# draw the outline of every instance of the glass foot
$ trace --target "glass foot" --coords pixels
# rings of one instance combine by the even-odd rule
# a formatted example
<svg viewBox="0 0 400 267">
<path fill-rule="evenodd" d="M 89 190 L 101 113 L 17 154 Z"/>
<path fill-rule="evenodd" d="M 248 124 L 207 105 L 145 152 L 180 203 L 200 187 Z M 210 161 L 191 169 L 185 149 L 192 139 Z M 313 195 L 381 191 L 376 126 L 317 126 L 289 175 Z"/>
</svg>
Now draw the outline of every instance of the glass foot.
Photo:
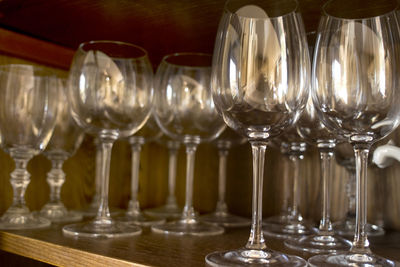
<svg viewBox="0 0 400 267">
<path fill-rule="evenodd" d="M 81 221 L 83 217 L 79 212 L 73 211 L 68 211 L 63 205 L 51 204 L 47 204 L 38 212 L 34 212 L 34 214 L 47 219 L 51 221 L 51 222 L 60 223 L 74 222 Z"/>
<path fill-rule="evenodd" d="M 205 259 L 207 264 L 210 266 L 289 266 L 307 266 L 307 262 L 303 259 L 296 256 L 292 256 L 281 253 L 271 250 L 259 250 L 242 248 L 237 250 L 219 252 L 215 252 L 207 255 Z"/>
<path fill-rule="evenodd" d="M 32 213 L 24 213 L 22 214 L 17 212 L 13 212 L 7 211 L 0 219 L 0 229 L 5 230 L 16 230 L 31 229 L 35 229 L 44 228 L 50 226 L 51 222 L 50 220 L 37 216 Z"/>
<path fill-rule="evenodd" d="M 181 217 L 182 215 L 182 208 L 181 210 L 178 206 L 172 205 L 174 206 L 168 205 L 163 205 L 163 206 L 145 210 L 144 213 L 150 216 L 156 217 L 158 218 L 173 219 L 177 219 Z"/>
<path fill-rule="evenodd" d="M 151 227 L 151 230 L 156 233 L 170 234 L 175 235 L 184 235 L 201 236 L 218 235 L 224 233 L 224 228 L 214 225 L 201 222 L 196 219 L 190 219 L 188 220 L 183 220 L 175 221 L 160 225 L 155 225 Z"/>
<path fill-rule="evenodd" d="M 285 246 L 298 251 L 303 251 L 318 254 L 323 253 L 327 254 L 328 253 L 347 252 L 351 247 L 351 242 L 343 238 L 330 235 L 309 235 L 311 236 L 306 236 L 295 239 L 289 239 L 284 242 Z"/>
<path fill-rule="evenodd" d="M 85 209 L 79 211 L 83 216 L 87 218 L 94 217 L 97 215 L 99 208 L 99 206 L 90 206 Z M 115 208 L 110 208 L 109 210 L 110 214 L 112 217 L 120 215 L 123 211 L 121 209 Z"/>
<path fill-rule="evenodd" d="M 392 261 L 376 255 L 370 253 L 366 254 L 359 254 L 349 252 L 341 254 L 337 254 L 319 255 L 311 257 L 308 261 L 310 266 L 321 266 L 325 267 L 334 266 L 342 266 L 363 267 L 372 267 L 376 266 L 383 267 L 391 267 L 398 266 L 399 262 Z"/>
<path fill-rule="evenodd" d="M 268 236 L 276 238 L 288 239 L 294 239 L 299 238 L 305 235 L 309 235 L 315 233 L 315 229 L 310 224 L 303 222 L 297 222 L 289 223 L 287 222 L 283 224 L 265 223 L 263 225 L 263 233 Z"/>
<path fill-rule="evenodd" d="M 349 237 L 353 237 L 355 232 L 355 220 L 346 220 L 341 222 L 337 222 L 333 224 L 333 227 L 335 231 L 338 235 Z M 381 236 L 385 234 L 385 230 L 381 227 L 373 224 L 367 223 L 365 226 L 365 230 L 367 235 L 370 236 Z"/>
<path fill-rule="evenodd" d="M 212 212 L 214 213 L 204 215 L 199 217 L 200 220 L 204 222 L 218 225 L 226 227 L 241 227 L 248 226 L 251 224 L 251 220 L 243 217 L 238 216 L 225 212 Z"/>
<path fill-rule="evenodd" d="M 141 228 L 139 226 L 129 225 L 121 222 L 117 222 L 113 220 L 111 220 L 106 223 L 100 223 L 96 221 L 85 222 L 81 223 L 68 225 L 64 226 L 62 230 L 65 235 L 77 237 L 88 237 L 93 238 L 104 237 L 109 238 L 126 237 L 138 235 L 142 232 Z"/>
<path fill-rule="evenodd" d="M 141 213 L 136 213 L 130 214 L 132 213 L 127 213 L 126 212 L 124 216 L 117 217 L 114 219 L 120 222 L 142 226 L 149 226 L 161 224 L 165 223 L 165 219 L 156 218 L 149 216 L 146 215 L 140 212 Z"/>
</svg>

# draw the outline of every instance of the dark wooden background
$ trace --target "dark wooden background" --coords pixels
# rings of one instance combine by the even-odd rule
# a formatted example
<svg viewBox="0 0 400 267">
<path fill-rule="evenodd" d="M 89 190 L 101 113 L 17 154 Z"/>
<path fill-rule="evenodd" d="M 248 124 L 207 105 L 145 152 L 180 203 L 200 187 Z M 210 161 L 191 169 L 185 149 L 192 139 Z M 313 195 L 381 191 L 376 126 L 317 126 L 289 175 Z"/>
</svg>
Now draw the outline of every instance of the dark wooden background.
<svg viewBox="0 0 400 267">
<path fill-rule="evenodd" d="M 216 31 L 225 1 L 201 0 L 192 1 L 138 0 L 2 0 L 0 4 L 0 63 L 23 62 L 34 64 L 42 64 L 56 69 L 60 75 L 66 75 L 74 51 L 81 42 L 98 39 L 121 40 L 139 45 L 146 48 L 155 69 L 163 56 L 170 53 L 186 51 L 212 53 Z M 94 192 L 94 164 L 95 150 L 92 137 L 87 136 L 78 152 L 65 163 L 64 169 L 67 175 L 67 180 L 62 190 L 62 197 L 68 208 L 77 209 L 85 207 L 90 201 Z M 400 200 L 397 193 L 400 189 L 398 178 L 400 166 L 397 162 L 394 166 L 384 170 L 370 168 L 370 182 L 369 221 L 375 221 L 383 218 L 388 228 L 400 229 Z M 167 152 L 166 148 L 154 143 L 145 145 L 141 157 L 139 200 L 143 208 L 153 207 L 164 203 L 167 191 Z M 227 203 L 232 212 L 245 216 L 250 216 L 251 200 L 251 157 L 249 144 L 232 148 L 228 161 Z M 218 161 L 216 148 L 209 144 L 200 145 L 196 156 L 194 206 L 202 213 L 214 210 L 217 196 L 217 181 Z M 114 146 L 111 167 L 110 205 L 125 208 L 129 199 L 130 153 L 128 144 L 120 140 Z M 272 148 L 267 151 L 264 187 L 264 217 L 279 213 L 282 198 L 282 178 L 284 168 L 291 168 L 276 149 Z M 302 163 L 301 177 L 302 193 L 301 208 L 305 217 L 317 221 L 320 215 L 319 174 L 318 156 L 315 149 L 310 149 Z M 50 162 L 40 155 L 31 160 L 27 169 L 32 173 L 32 180 L 26 193 L 26 199 L 30 208 L 34 210 L 40 209 L 47 200 L 49 191 L 45 180 L 46 174 L 50 169 Z M 14 163 L 8 155 L 0 150 L 0 212 L 4 211 L 11 203 L 12 193 L 8 174 L 14 169 Z M 333 218 L 337 220 L 343 217 L 346 210 L 345 185 L 347 174 L 342 167 L 336 166 L 336 178 L 332 181 L 333 187 Z M 325 1 L 313 0 L 300 0 L 300 7 L 307 31 L 316 30 L 321 8 Z M 177 196 L 180 206 L 184 201 L 185 155 L 182 148 L 179 155 L 178 169 Z M 399 139 L 398 131 L 392 136 L 395 140 Z"/>
</svg>

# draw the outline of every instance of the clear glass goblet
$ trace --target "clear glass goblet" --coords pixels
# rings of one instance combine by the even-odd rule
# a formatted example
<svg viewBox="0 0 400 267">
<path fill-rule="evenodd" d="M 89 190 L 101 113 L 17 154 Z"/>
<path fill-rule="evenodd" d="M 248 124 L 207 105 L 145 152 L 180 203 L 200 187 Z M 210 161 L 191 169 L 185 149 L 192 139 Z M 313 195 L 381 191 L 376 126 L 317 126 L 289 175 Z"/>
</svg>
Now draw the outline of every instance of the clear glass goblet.
<svg viewBox="0 0 400 267">
<path fill-rule="evenodd" d="M 182 214 L 182 209 L 178 206 L 175 194 L 176 181 L 177 159 L 179 149 L 181 144 L 179 141 L 175 141 L 168 138 L 168 139 L 164 136 L 157 142 L 164 144 L 168 149 L 169 158 L 168 161 L 168 192 L 166 202 L 165 204 L 159 207 L 152 208 L 145 210 L 145 213 L 151 216 L 168 219 L 175 219 L 179 218 Z"/>
<path fill-rule="evenodd" d="M 39 67 L 30 65 L 5 65 L 0 67 L 0 128 L 1 144 L 3 148 L 13 159 L 15 163 L 15 168 L 11 175 L 10 181 L 13 188 L 13 203 L 2 216 L 0 219 L 0 229 L 30 229 L 46 227 L 50 225 L 50 221 L 44 218 L 32 214 L 26 205 L 24 197 L 26 189 L 30 181 L 30 175 L 26 169 L 28 163 L 31 158 L 45 149 L 51 137 L 55 124 L 58 110 L 59 90 L 56 77 L 51 73 Z"/>
<path fill-rule="evenodd" d="M 218 187 L 218 199 L 216 209 L 213 213 L 200 216 L 200 219 L 205 222 L 220 225 L 226 227 L 238 227 L 247 226 L 251 224 L 251 220 L 240 216 L 235 215 L 229 212 L 225 199 L 226 187 L 226 176 L 227 158 L 230 150 L 232 146 L 244 144 L 246 141 L 246 139 L 239 135 L 229 128 L 226 128 L 222 134 L 213 142 L 217 146 L 219 158 L 219 164 Z"/>
<path fill-rule="evenodd" d="M 212 85 L 214 102 L 227 125 L 246 137 L 251 144 L 253 156 L 253 185 L 252 222 L 250 236 L 246 245 L 242 248 L 212 253 L 206 256 L 206 263 L 212 266 L 307 266 L 306 261 L 296 256 L 290 256 L 268 248 L 264 239 L 262 229 L 262 196 L 265 152 L 268 142 L 293 124 L 307 102 L 310 63 L 303 23 L 300 15 L 296 13 L 297 7 L 297 1 L 241 1 L 231 0 L 226 3 L 216 38 L 216 43 L 214 51 Z"/>
<path fill-rule="evenodd" d="M 72 156 L 80 146 L 84 136 L 83 131 L 77 126 L 69 112 L 69 104 L 66 93 L 66 81 L 63 79 L 58 79 L 60 90 L 60 97 L 58 103 L 58 114 L 54 130 L 51 138 L 46 148 L 43 153 L 52 163 L 52 168 L 47 175 L 47 181 L 50 187 L 50 199 L 42 208 L 39 213 L 41 217 L 49 219 L 50 221 L 59 223 L 80 221 L 83 218 L 81 213 L 73 211 L 68 211 L 61 200 L 61 188 L 65 181 L 65 174 L 62 168 L 64 161 Z"/>
<path fill-rule="evenodd" d="M 349 237 L 354 236 L 355 229 L 356 223 L 356 207 L 355 203 L 356 193 L 356 169 L 354 153 L 350 144 L 346 143 L 342 143 L 337 146 L 335 150 L 336 161 L 345 168 L 349 176 L 346 186 L 346 192 L 348 200 L 348 205 L 346 214 L 345 218 L 341 221 L 336 222 L 332 224 L 333 227 L 336 233 L 342 236 Z M 380 226 L 376 224 L 368 223 L 365 226 L 365 230 L 368 236 L 381 236 L 385 234 L 385 230 Z"/>
<path fill-rule="evenodd" d="M 322 217 L 316 234 L 309 235 L 287 240 L 283 243 L 288 247 L 295 250 L 304 251 L 312 253 L 330 253 L 347 251 L 351 247 L 351 242 L 339 236 L 335 235 L 330 218 L 330 188 L 329 190 L 330 181 L 334 176 L 332 172 L 334 167 L 334 150 L 338 138 L 328 131 L 317 116 L 310 94 L 305 111 L 301 115 L 296 124 L 297 133 L 305 140 L 311 144 L 317 146 L 320 155 L 321 173 L 321 181 L 322 209 L 321 213 Z"/>
<path fill-rule="evenodd" d="M 400 38 L 399 23 L 396 11 L 396 2 L 379 9 L 374 8 L 375 2 L 367 0 L 362 2 L 364 9 L 355 8 L 354 2 L 341 0 L 330 0 L 323 7 L 323 15 L 320 21 L 315 51 L 312 82 L 313 102 L 319 117 L 328 129 L 338 136 L 344 136 L 353 147 L 355 156 L 356 168 L 356 223 L 354 239 L 349 252 L 314 256 L 309 259 L 310 266 L 396 266 L 395 262 L 376 255 L 371 252 L 367 235 L 365 230 L 367 214 L 367 174 L 368 156 L 371 145 L 391 133 L 399 125 L 400 111 L 400 91 L 398 87 L 399 79 L 398 73 L 400 64 Z"/>
<path fill-rule="evenodd" d="M 110 162 L 113 143 L 120 138 L 125 138 L 134 134 L 145 124 L 150 115 L 153 100 L 152 69 L 145 50 L 137 46 L 131 44 L 113 41 L 92 41 L 81 44 L 76 52 L 70 69 L 68 97 L 71 107 L 70 109 L 73 117 L 79 126 L 86 132 L 98 138 L 101 145 L 101 201 L 97 215 L 92 221 L 64 226 L 63 233 L 67 235 L 89 237 L 115 237 L 136 235 L 141 233 L 141 227 L 130 225 L 115 221 L 111 218 L 108 206 L 108 193 Z"/>
<path fill-rule="evenodd" d="M 186 179 L 186 188 L 185 205 L 180 220 L 171 222 L 161 225 L 152 226 L 152 231 L 162 233 L 180 235 L 193 235 L 198 236 L 222 234 L 224 229 L 218 226 L 200 222 L 193 206 L 193 187 L 195 154 L 197 147 L 201 142 L 213 140 L 222 132 L 225 126 L 222 120 L 216 110 L 212 99 L 210 86 L 211 66 L 211 55 L 196 53 L 178 53 L 164 57 L 157 71 L 155 89 L 156 87 L 155 105 L 154 114 L 158 124 L 164 133 L 170 137 L 181 142 L 185 145 L 187 158 Z"/>
<path fill-rule="evenodd" d="M 116 217 L 116 220 L 126 223 L 130 224 L 134 224 L 142 226 L 149 226 L 164 223 L 165 219 L 158 218 L 147 215 L 142 212 L 140 206 L 138 199 L 139 178 L 140 158 L 141 149 L 144 144 L 154 141 L 158 139 L 162 136 L 161 130 L 157 127 L 156 123 L 152 117 L 150 118 L 140 131 L 138 131 L 135 135 L 128 138 L 131 148 L 131 158 L 132 162 L 131 167 L 131 198 L 130 198 L 127 211 L 122 216 Z"/>
</svg>

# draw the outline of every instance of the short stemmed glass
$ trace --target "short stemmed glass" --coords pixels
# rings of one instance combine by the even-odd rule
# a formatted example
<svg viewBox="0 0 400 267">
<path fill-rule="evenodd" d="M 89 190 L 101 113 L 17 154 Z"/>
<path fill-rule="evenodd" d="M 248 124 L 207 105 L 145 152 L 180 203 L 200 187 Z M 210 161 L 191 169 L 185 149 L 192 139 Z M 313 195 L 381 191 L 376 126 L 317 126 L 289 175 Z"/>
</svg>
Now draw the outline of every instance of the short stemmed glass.
<svg viewBox="0 0 400 267">
<path fill-rule="evenodd" d="M 111 218 L 108 206 L 108 195 L 110 160 L 113 143 L 120 138 L 125 138 L 132 135 L 144 125 L 150 115 L 153 96 L 152 71 L 146 50 L 131 44 L 113 41 L 92 41 L 81 44 L 76 52 L 70 69 L 68 97 L 71 107 L 70 109 L 73 117 L 79 126 L 83 128 L 86 132 L 98 138 L 101 145 L 101 201 L 97 215 L 92 221 L 64 226 L 63 231 L 66 235 L 92 237 L 114 237 L 135 235 L 141 233 L 141 227 L 130 225 L 115 221 Z"/>
<path fill-rule="evenodd" d="M 291 128 L 280 138 L 284 140 L 281 144 L 281 151 L 283 155 L 287 157 L 292 165 L 293 172 L 292 183 L 292 201 L 286 217 L 280 217 L 280 221 L 274 221 L 271 219 L 263 224 L 263 231 L 265 235 L 277 238 L 288 239 L 298 238 L 313 233 L 314 229 L 312 224 L 304 219 L 300 211 L 300 176 L 301 172 L 300 163 L 304 159 L 304 155 L 307 149 L 307 145 L 297 133 L 295 128 Z"/>
<path fill-rule="evenodd" d="M 135 135 L 128 138 L 128 141 L 131 147 L 131 197 L 129 201 L 127 210 L 124 215 L 117 217 L 116 220 L 130 224 L 134 224 L 142 226 L 149 226 L 164 223 L 166 219 L 162 219 L 149 216 L 145 214 L 141 211 L 140 204 L 138 200 L 139 176 L 140 161 L 140 157 L 142 146 L 146 143 L 154 141 L 158 139 L 162 136 L 161 130 L 157 127 L 156 123 L 152 117 L 151 117 L 143 127 L 142 129 L 138 131 Z"/>
<path fill-rule="evenodd" d="M 221 227 L 201 222 L 198 218 L 193 206 L 193 187 L 195 154 L 197 147 L 201 142 L 213 140 L 222 132 L 225 126 L 215 108 L 212 98 L 210 86 L 211 68 L 211 55 L 196 53 L 178 53 L 164 57 L 157 71 L 155 85 L 156 90 L 155 97 L 155 105 L 154 114 L 158 124 L 165 134 L 172 138 L 181 142 L 185 145 L 187 165 L 186 172 L 186 188 L 185 205 L 180 220 L 171 222 L 161 225 L 152 226 L 153 232 L 181 235 L 193 235 L 200 236 L 221 234 L 225 230 Z"/>
<path fill-rule="evenodd" d="M 226 251 L 212 253 L 206 256 L 206 263 L 212 266 L 306 266 L 306 262 L 302 259 L 269 249 L 266 244 L 262 231 L 262 197 L 265 151 L 269 140 L 280 134 L 294 123 L 300 111 L 304 108 L 308 94 L 309 72 L 310 65 L 306 39 L 301 16 L 296 12 L 297 6 L 297 1 L 239 1 L 231 0 L 226 3 L 216 39 L 216 43 L 214 51 L 212 85 L 214 102 L 227 125 L 246 137 L 251 144 L 253 155 L 253 191 L 251 232 L 247 244 L 242 248 Z"/>
<path fill-rule="evenodd" d="M 80 146 L 84 136 L 84 134 L 80 127 L 77 126 L 70 114 L 69 109 L 69 104 L 66 93 L 66 81 L 60 78 L 58 81 L 60 88 L 60 98 L 58 102 L 59 106 L 58 111 L 58 115 L 52 137 L 43 153 L 52 163 L 52 168 L 47 175 L 47 181 L 50 187 L 50 198 L 40 211 L 40 216 L 44 217 L 54 222 L 60 223 L 65 222 L 72 222 L 79 221 L 83 218 L 81 213 L 73 211 L 68 211 L 61 200 L 61 188 L 65 181 L 65 174 L 62 168 L 65 161 L 73 155 Z"/>
<path fill-rule="evenodd" d="M 24 197 L 26 189 L 30 181 L 30 175 L 26 169 L 28 163 L 31 158 L 45 149 L 50 139 L 54 128 L 58 110 L 59 90 L 56 77 L 51 73 L 39 67 L 30 65 L 5 65 L 0 67 L 0 126 L 1 144 L 3 148 L 13 159 L 15 163 L 15 170 L 11 173 L 11 177 L 10 181 L 13 188 L 13 203 L 3 215 L 0 219 L 0 229 L 30 229 L 46 227 L 50 225 L 50 221 L 39 216 L 35 216 L 31 213 L 26 205 Z"/>
<path fill-rule="evenodd" d="M 166 145 L 168 149 L 169 158 L 168 159 L 168 191 L 166 203 L 162 206 L 145 210 L 145 213 L 151 216 L 169 219 L 176 219 L 180 217 L 182 213 L 182 209 L 178 206 L 175 194 L 176 181 L 177 159 L 179 149 L 181 144 L 179 141 L 170 140 L 169 137 L 167 141 L 164 135 L 159 142 Z"/>
<path fill-rule="evenodd" d="M 218 190 L 218 199 L 216 209 L 213 213 L 200 216 L 200 219 L 205 222 L 220 225 L 226 227 L 236 227 L 247 226 L 251 224 L 250 220 L 246 218 L 232 214 L 228 210 L 228 208 L 225 200 L 226 188 L 226 179 L 227 175 L 226 171 L 227 163 L 227 158 L 230 150 L 232 146 L 244 144 L 246 141 L 246 139 L 239 135 L 229 128 L 226 128 L 222 134 L 213 142 L 217 146 L 219 158 Z"/>
<path fill-rule="evenodd" d="M 296 125 L 297 133 L 310 143 L 317 146 L 320 155 L 321 173 L 322 216 L 316 235 L 314 234 L 293 239 L 286 240 L 283 244 L 292 249 L 314 253 L 332 253 L 342 251 L 347 251 L 351 245 L 350 241 L 335 235 L 330 218 L 330 193 L 329 185 L 333 177 L 334 159 L 334 148 L 336 147 L 337 139 L 334 135 L 329 132 L 319 119 L 314 108 L 311 97 L 309 97 L 305 111 L 302 114 Z"/>
<path fill-rule="evenodd" d="M 340 165 L 344 167 L 349 175 L 348 180 L 346 184 L 346 192 L 348 200 L 348 205 L 346 215 L 344 219 L 340 221 L 333 223 L 333 227 L 336 233 L 343 236 L 347 237 L 354 236 L 355 229 L 356 223 L 356 209 L 355 205 L 356 191 L 356 169 L 354 153 L 350 144 L 348 143 L 343 143 L 336 146 L 335 152 L 335 156 L 336 160 Z M 385 230 L 380 226 L 376 224 L 368 223 L 365 226 L 365 230 L 368 236 L 381 236 L 385 234 Z"/>
<path fill-rule="evenodd" d="M 351 1 L 337 0 L 331 0 L 324 5 L 323 9 L 324 13 L 319 25 L 313 68 L 312 88 L 314 105 L 320 118 L 329 130 L 338 135 L 346 137 L 353 147 L 355 155 L 356 169 L 356 223 L 354 240 L 349 251 L 344 253 L 318 255 L 310 258 L 309 263 L 313 266 L 396 266 L 395 262 L 376 255 L 371 252 L 365 228 L 367 215 L 367 175 L 368 155 L 371 145 L 391 133 L 399 125 L 400 107 L 400 91 L 398 87 L 399 82 L 400 38 L 399 23 L 396 12 L 395 5 L 385 5 L 383 9 L 374 9 L 374 1 L 363 1 L 363 9 L 354 8 Z"/>
</svg>

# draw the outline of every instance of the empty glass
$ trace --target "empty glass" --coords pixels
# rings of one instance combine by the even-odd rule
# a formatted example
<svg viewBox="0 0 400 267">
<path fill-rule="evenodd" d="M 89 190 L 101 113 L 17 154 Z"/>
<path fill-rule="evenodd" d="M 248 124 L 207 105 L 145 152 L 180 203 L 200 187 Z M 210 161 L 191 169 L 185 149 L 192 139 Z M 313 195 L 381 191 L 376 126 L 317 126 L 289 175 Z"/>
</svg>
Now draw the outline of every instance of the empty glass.
<svg viewBox="0 0 400 267">
<path fill-rule="evenodd" d="M 179 141 L 185 145 L 187 157 L 185 206 L 180 220 L 171 222 L 165 224 L 152 226 L 153 232 L 181 235 L 194 235 L 198 236 L 223 234 L 224 228 L 199 221 L 193 206 L 193 188 L 195 153 L 198 145 L 202 142 L 212 140 L 218 136 L 225 127 L 222 120 L 216 110 L 212 99 L 210 86 L 211 66 L 211 55 L 196 53 L 178 53 L 164 57 L 157 71 L 155 86 L 156 90 L 154 115 L 160 127 L 164 133 L 175 140 Z"/>
<path fill-rule="evenodd" d="M 79 147 L 83 139 L 84 135 L 83 131 L 78 127 L 72 118 L 69 111 L 69 104 L 66 93 L 66 81 L 60 78 L 58 81 L 60 88 L 60 97 L 58 102 L 59 108 L 58 114 L 54 131 L 52 136 L 43 154 L 52 162 L 52 168 L 47 175 L 47 181 L 50 187 L 50 198 L 40 211 L 40 216 L 44 217 L 54 222 L 72 222 L 82 220 L 82 214 L 72 211 L 68 211 L 61 200 L 61 188 L 65 180 L 65 174 L 62 168 L 64 161 L 73 155 Z"/>
<path fill-rule="evenodd" d="M 135 235 L 141 233 L 141 227 L 129 225 L 113 220 L 110 216 L 108 205 L 108 195 L 110 160 L 113 143 L 119 138 L 125 138 L 132 135 L 144 125 L 150 115 L 153 96 L 152 71 L 146 50 L 131 44 L 113 41 L 91 41 L 80 45 L 76 52 L 70 69 L 68 97 L 70 102 L 72 115 L 78 125 L 88 133 L 97 137 L 101 145 L 101 201 L 97 215 L 92 221 L 64 226 L 63 231 L 66 235 L 92 237 L 114 237 Z"/>
<path fill-rule="evenodd" d="M 302 259 L 269 249 L 265 242 L 262 231 L 262 197 L 265 151 L 269 140 L 280 134 L 294 123 L 300 111 L 304 108 L 308 94 L 309 72 L 310 63 L 306 40 L 301 16 L 296 12 L 297 6 L 297 1 L 243 1 L 231 0 L 226 3 L 217 34 L 214 52 L 212 84 L 213 98 L 218 109 L 227 125 L 246 137 L 251 144 L 253 156 L 253 191 L 251 232 L 247 244 L 242 248 L 212 253 L 206 256 L 206 263 L 212 266 L 306 266 L 306 262 Z"/>
<path fill-rule="evenodd" d="M 45 149 L 51 137 L 55 124 L 57 116 L 59 95 L 59 90 L 56 77 L 51 73 L 39 67 L 30 65 L 5 65 L 0 67 L 0 128 L 1 144 L 3 148 L 13 159 L 15 163 L 15 168 L 11 175 L 10 181 L 13 188 L 13 203 L 3 215 L 0 219 L 0 229 L 31 229 L 45 227 L 50 225 L 50 220 L 33 215 L 26 206 L 24 197 L 26 189 L 30 181 L 30 175 L 26 169 L 26 167 L 30 159 Z"/>
<path fill-rule="evenodd" d="M 396 263 L 376 255 L 371 252 L 367 235 L 365 230 L 367 214 L 367 174 L 368 156 L 371 145 L 391 133 L 399 125 L 400 107 L 399 73 L 400 59 L 400 38 L 399 23 L 395 8 L 396 2 L 379 9 L 373 8 L 375 1 L 363 0 L 363 9 L 355 8 L 353 1 L 337 0 L 331 0 L 324 5 L 324 14 L 320 21 L 313 67 L 313 101 L 318 115 L 328 129 L 338 136 L 344 136 L 353 147 L 355 156 L 356 168 L 356 223 L 354 239 L 350 252 L 315 256 L 308 259 L 311 266 L 395 266 Z"/>
</svg>

